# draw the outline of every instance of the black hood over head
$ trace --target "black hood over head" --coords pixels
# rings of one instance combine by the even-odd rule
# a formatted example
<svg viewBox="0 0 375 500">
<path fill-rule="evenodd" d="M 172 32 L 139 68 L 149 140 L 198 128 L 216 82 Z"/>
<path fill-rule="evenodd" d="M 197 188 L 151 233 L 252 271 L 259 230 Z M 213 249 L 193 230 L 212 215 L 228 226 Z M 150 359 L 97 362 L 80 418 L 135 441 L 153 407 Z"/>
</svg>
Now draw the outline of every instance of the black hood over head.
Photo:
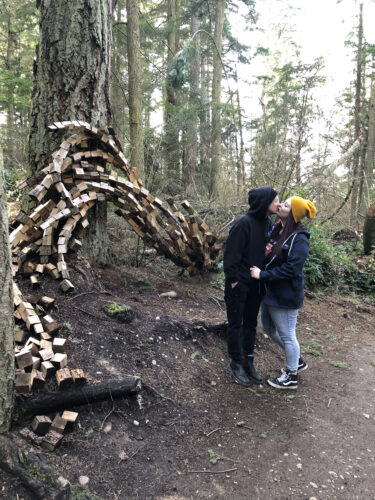
<svg viewBox="0 0 375 500">
<path fill-rule="evenodd" d="M 248 202 L 250 206 L 249 213 L 256 218 L 260 220 L 265 219 L 268 213 L 268 208 L 270 204 L 278 194 L 271 186 L 263 186 L 261 187 L 251 189 L 248 193 Z"/>
</svg>

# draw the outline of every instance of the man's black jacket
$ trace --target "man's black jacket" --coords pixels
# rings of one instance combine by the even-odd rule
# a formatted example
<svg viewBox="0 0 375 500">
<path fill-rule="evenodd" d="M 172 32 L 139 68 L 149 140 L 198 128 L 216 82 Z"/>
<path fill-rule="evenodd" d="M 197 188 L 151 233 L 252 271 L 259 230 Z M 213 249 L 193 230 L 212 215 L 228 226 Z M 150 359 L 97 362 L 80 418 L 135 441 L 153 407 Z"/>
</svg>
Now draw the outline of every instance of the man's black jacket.
<svg viewBox="0 0 375 500">
<path fill-rule="evenodd" d="M 263 269 L 265 255 L 265 248 L 267 236 L 271 228 L 271 221 L 268 215 L 268 207 L 276 194 L 274 190 L 268 186 L 252 189 L 249 194 L 250 209 L 235 221 L 230 231 L 225 245 L 224 256 L 224 272 L 227 280 L 231 283 L 239 281 L 244 281 L 249 283 L 258 281 L 250 277 L 250 267 L 255 266 Z"/>
</svg>

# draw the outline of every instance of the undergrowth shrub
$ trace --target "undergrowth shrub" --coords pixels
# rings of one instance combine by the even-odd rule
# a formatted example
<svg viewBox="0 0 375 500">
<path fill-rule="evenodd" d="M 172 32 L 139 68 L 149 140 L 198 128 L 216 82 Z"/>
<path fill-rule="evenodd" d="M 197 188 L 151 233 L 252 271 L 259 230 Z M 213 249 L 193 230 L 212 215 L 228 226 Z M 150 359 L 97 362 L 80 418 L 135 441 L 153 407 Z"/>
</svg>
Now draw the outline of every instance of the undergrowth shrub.
<svg viewBox="0 0 375 500">
<path fill-rule="evenodd" d="M 306 288 L 312 289 L 324 287 L 333 288 L 342 293 L 359 293 L 371 295 L 375 295 L 375 259 L 367 259 L 365 269 L 361 270 L 358 267 L 354 259 L 364 254 L 361 240 L 356 242 L 333 243 L 331 239 L 332 233 L 329 229 L 314 223 L 308 228 L 311 234 L 310 239 L 310 252 L 304 268 L 305 280 Z"/>
</svg>

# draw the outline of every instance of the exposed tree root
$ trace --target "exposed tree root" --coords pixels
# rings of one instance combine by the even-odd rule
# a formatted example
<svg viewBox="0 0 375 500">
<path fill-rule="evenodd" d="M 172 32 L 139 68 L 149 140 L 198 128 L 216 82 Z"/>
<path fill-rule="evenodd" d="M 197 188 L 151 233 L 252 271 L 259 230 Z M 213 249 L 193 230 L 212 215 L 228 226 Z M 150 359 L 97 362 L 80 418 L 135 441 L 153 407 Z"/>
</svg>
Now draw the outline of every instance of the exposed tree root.
<svg viewBox="0 0 375 500">
<path fill-rule="evenodd" d="M 69 483 L 63 478 L 53 469 L 44 463 L 44 455 L 39 456 L 32 454 L 21 448 L 7 436 L 0 436 L 0 467 L 17 478 L 29 490 L 39 499 L 47 500 L 61 500 L 69 498 Z"/>
</svg>

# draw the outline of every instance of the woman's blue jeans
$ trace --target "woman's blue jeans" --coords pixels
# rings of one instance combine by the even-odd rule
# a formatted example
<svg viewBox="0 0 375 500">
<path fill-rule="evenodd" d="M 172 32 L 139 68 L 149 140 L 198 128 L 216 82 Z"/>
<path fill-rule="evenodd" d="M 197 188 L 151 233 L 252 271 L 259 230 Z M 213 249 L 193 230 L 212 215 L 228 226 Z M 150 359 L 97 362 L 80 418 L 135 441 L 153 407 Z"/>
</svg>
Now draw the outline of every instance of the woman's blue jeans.
<svg viewBox="0 0 375 500">
<path fill-rule="evenodd" d="M 263 303 L 261 307 L 261 321 L 263 330 L 269 335 L 269 337 L 285 351 L 286 361 L 286 368 L 292 371 L 296 371 L 298 367 L 298 363 L 300 355 L 300 349 L 298 341 L 296 337 L 296 326 L 298 314 L 298 309 L 287 309 L 274 307 Z"/>
</svg>

